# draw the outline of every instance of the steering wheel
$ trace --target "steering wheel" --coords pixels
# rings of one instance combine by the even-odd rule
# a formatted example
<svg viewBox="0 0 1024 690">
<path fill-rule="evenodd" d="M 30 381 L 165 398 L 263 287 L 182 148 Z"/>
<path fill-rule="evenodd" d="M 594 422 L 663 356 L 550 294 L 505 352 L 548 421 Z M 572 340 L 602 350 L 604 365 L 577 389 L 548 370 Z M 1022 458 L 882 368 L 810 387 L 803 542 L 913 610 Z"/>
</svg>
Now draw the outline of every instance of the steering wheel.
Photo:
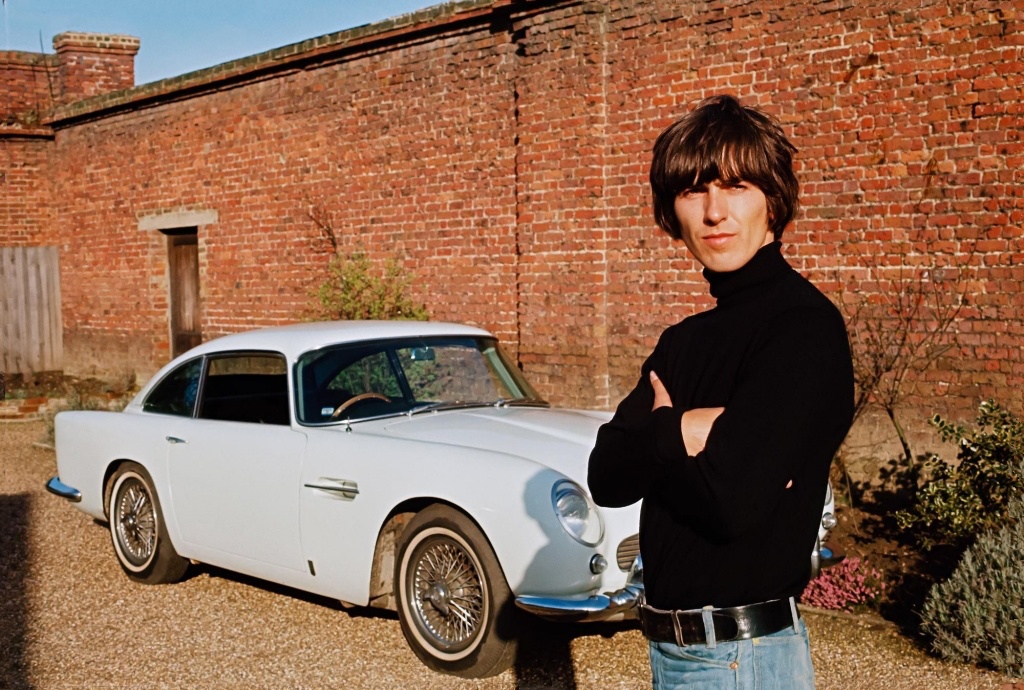
<svg viewBox="0 0 1024 690">
<path fill-rule="evenodd" d="M 331 415 L 330 419 L 337 419 L 341 413 L 353 405 L 361 401 L 369 399 L 378 399 L 391 404 L 392 400 L 388 396 L 374 392 L 367 392 L 356 395 L 340 404 Z"/>
</svg>

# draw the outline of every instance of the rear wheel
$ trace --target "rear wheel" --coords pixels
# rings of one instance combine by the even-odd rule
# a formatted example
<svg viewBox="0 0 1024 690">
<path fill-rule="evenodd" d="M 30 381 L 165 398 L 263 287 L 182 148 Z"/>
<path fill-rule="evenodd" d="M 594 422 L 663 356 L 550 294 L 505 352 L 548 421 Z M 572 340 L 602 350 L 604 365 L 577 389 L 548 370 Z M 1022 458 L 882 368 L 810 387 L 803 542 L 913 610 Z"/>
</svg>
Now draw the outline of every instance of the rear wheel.
<svg viewBox="0 0 1024 690">
<path fill-rule="evenodd" d="M 425 664 L 434 670 L 468 678 L 494 676 L 510 667 L 514 659 L 516 646 L 515 633 L 517 615 L 511 593 L 495 556 L 482 532 L 464 515 L 446 506 L 431 506 L 415 516 L 399 539 L 395 577 L 398 613 L 404 635 L 415 652 Z"/>
<path fill-rule="evenodd" d="M 151 478 L 146 470 L 136 463 L 128 462 L 120 466 L 110 480 L 109 509 L 109 526 L 115 553 L 122 568 L 129 578 L 147 584 L 159 584 L 179 581 L 186 573 L 189 563 L 177 554 L 168 538 L 159 503 Z"/>
</svg>

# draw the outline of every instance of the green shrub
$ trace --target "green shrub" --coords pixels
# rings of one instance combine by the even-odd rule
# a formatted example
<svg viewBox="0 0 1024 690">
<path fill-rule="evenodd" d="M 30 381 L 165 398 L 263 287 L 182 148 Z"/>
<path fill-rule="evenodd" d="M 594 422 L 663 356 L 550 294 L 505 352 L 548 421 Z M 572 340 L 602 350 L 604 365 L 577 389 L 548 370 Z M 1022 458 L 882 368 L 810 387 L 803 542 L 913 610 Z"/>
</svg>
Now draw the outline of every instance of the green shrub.
<svg viewBox="0 0 1024 690">
<path fill-rule="evenodd" d="M 374 265 L 364 252 L 357 252 L 348 256 L 335 255 L 327 267 L 328 277 L 310 292 L 312 305 L 304 315 L 310 320 L 404 319 L 411 320 L 427 320 L 429 316 L 426 306 L 413 300 L 407 295 L 412 279 L 405 273 L 397 260 L 389 259 L 385 264 L 382 272 L 374 270 Z"/>
<path fill-rule="evenodd" d="M 1021 470 L 1021 463 L 1024 458 L 1024 423 L 991 400 L 981 403 L 976 421 L 977 429 L 969 432 L 963 426 L 951 424 L 937 415 L 931 420 L 944 441 L 955 441 L 958 447 L 958 465 L 949 464 L 934 455 L 925 460 L 923 472 L 927 482 L 919 489 L 914 506 L 896 513 L 897 524 L 925 549 L 942 544 L 964 549 L 978 533 L 995 527 L 1003 521 L 1010 501 L 1024 494 L 1024 474 Z"/>
<path fill-rule="evenodd" d="M 922 630 L 932 638 L 932 647 L 938 654 L 950 660 L 987 665 L 1010 676 L 1024 676 L 1024 519 L 1024 498 L 1017 497 L 1011 501 L 1006 512 L 1006 521 L 1000 529 L 983 534 L 966 552 L 948 581 L 933 586 L 922 612 Z"/>
</svg>

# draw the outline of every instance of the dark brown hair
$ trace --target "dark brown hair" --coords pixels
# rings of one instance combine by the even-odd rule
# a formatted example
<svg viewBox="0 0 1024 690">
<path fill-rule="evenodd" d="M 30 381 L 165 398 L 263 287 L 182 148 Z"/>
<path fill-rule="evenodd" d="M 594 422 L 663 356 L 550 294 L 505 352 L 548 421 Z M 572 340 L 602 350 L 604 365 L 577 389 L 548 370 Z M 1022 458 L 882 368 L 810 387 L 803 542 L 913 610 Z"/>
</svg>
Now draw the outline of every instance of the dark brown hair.
<svg viewBox="0 0 1024 690">
<path fill-rule="evenodd" d="M 655 143 L 650 174 L 655 220 L 664 231 L 675 239 L 680 239 L 681 229 L 675 213 L 675 199 L 685 190 L 719 180 L 730 182 L 746 181 L 757 186 L 766 195 L 770 228 L 776 240 L 780 239 L 785 228 L 795 215 L 798 202 L 799 185 L 791 162 L 796 149 L 787 139 L 777 121 L 756 108 L 743 106 L 736 98 L 728 95 L 717 95 L 701 101 L 695 109 L 665 129 Z"/>
</svg>

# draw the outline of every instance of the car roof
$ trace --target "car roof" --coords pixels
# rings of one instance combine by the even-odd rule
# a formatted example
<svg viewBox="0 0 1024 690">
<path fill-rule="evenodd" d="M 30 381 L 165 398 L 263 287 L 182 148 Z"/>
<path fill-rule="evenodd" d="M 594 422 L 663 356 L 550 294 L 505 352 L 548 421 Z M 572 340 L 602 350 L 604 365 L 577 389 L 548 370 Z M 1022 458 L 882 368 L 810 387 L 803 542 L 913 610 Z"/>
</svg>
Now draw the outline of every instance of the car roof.
<svg viewBox="0 0 1024 690">
<path fill-rule="evenodd" d="M 441 336 L 454 336 L 493 337 L 487 330 L 455 323 L 412 321 L 352 320 L 353 321 L 309 322 L 249 331 L 223 336 L 201 344 L 178 359 L 182 359 L 218 351 L 267 350 L 281 352 L 292 360 L 307 351 L 335 344 L 383 339 Z"/>
</svg>

